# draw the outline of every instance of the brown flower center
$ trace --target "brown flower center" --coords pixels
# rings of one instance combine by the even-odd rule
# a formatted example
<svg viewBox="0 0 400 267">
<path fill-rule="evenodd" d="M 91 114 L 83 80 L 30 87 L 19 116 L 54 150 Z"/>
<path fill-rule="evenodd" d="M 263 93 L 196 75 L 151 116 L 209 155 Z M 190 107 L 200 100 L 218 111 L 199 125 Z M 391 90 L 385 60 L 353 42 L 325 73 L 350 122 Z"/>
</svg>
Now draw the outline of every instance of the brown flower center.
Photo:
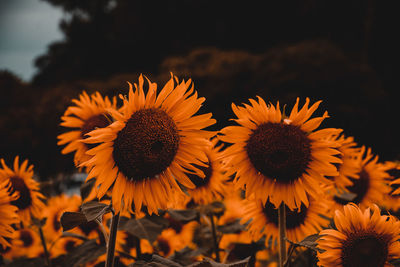
<svg viewBox="0 0 400 267">
<path fill-rule="evenodd" d="M 298 209 L 291 210 L 285 205 L 286 224 L 286 228 L 288 229 L 292 229 L 296 228 L 304 223 L 306 218 L 308 209 L 307 208 L 303 203 L 300 208 L 300 212 Z M 275 207 L 271 202 L 267 201 L 265 207 L 264 205 L 263 211 L 265 215 L 269 222 L 271 222 L 277 226 L 279 226 L 278 221 L 278 211 Z"/>
<path fill-rule="evenodd" d="M 366 195 L 370 186 L 370 177 L 368 173 L 363 168 L 359 174 L 359 178 L 357 179 L 350 179 L 353 183 L 353 185 L 345 188 L 347 188 L 349 192 L 353 193 L 357 196 L 351 201 L 345 200 L 336 196 L 334 198 L 335 201 L 340 204 L 345 205 L 349 203 L 349 202 L 353 202 L 356 204 L 360 204 Z"/>
<path fill-rule="evenodd" d="M 27 186 L 23 178 L 16 176 L 14 176 L 10 178 L 11 186 L 9 193 L 11 195 L 15 192 L 19 192 L 19 197 L 17 200 L 11 201 L 11 204 L 18 207 L 19 210 L 23 210 L 29 207 L 32 203 L 32 199 L 30 190 Z"/>
<path fill-rule="evenodd" d="M 212 166 L 210 159 L 208 157 L 208 165 L 207 167 L 195 165 L 196 169 L 197 168 L 204 172 L 205 177 L 203 178 L 200 177 L 194 174 L 188 174 L 189 179 L 195 184 L 196 188 L 206 186 L 209 184 L 213 169 Z"/>
<path fill-rule="evenodd" d="M 341 254 L 342 262 L 344 267 L 355 267 L 362 266 L 369 267 L 384 266 L 388 256 L 388 237 L 379 235 L 375 233 L 365 233 L 353 232 L 342 244 L 342 256 Z"/>
<path fill-rule="evenodd" d="M 166 112 L 160 109 L 151 108 L 140 110 L 134 113 L 127 122 L 124 128 L 118 133 L 117 137 L 114 141 L 113 158 L 120 171 L 129 179 L 133 181 L 140 181 L 144 179 L 153 177 L 163 172 L 169 167 L 177 152 L 180 140 L 178 130 L 174 122 Z"/>
<path fill-rule="evenodd" d="M 289 183 L 294 181 L 300 177 L 305 171 L 311 159 L 311 149 L 310 140 L 305 133 L 297 126 L 278 123 L 265 123 L 260 125 L 253 132 L 247 142 L 246 149 L 249 158 L 255 169 L 265 176 L 283 183 Z"/>
<path fill-rule="evenodd" d="M 68 240 L 64 245 L 64 248 L 66 252 L 72 252 L 76 245 L 76 241 L 72 240 Z"/>
<path fill-rule="evenodd" d="M 91 117 L 85 121 L 83 126 L 81 128 L 81 135 L 82 139 L 84 139 L 88 137 L 86 134 L 96 129 L 97 128 L 104 128 L 110 125 L 111 120 L 108 115 L 104 114 L 99 114 Z"/>
<path fill-rule="evenodd" d="M 158 246 L 159 250 L 163 253 L 164 256 L 168 255 L 171 250 L 171 247 L 168 241 L 168 240 L 165 239 L 160 237 L 157 241 L 158 241 Z"/>
<path fill-rule="evenodd" d="M 23 246 L 26 247 L 30 247 L 33 243 L 34 240 L 33 239 L 32 235 L 29 231 L 21 230 L 20 233 L 20 237 L 19 237 L 22 242 L 23 242 Z"/>
</svg>

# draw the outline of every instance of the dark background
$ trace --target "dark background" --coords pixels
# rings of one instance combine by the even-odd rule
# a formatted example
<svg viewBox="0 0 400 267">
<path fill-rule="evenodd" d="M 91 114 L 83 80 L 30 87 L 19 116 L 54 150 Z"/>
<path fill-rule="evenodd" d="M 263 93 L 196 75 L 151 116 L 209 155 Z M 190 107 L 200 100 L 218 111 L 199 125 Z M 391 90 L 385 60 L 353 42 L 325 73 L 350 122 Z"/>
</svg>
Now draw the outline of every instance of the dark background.
<svg viewBox="0 0 400 267">
<path fill-rule="evenodd" d="M 217 130 L 229 124 L 228 119 L 233 117 L 231 102 L 239 104 L 258 95 L 275 104 L 277 100 L 291 108 L 296 98 L 310 97 L 312 101 L 324 100 L 318 113 L 328 110 L 331 117 L 322 126 L 343 128 L 346 134 L 353 136 L 359 144 L 368 146 L 384 160 L 399 160 L 398 117 L 398 63 L 393 56 L 399 47 L 394 41 L 398 31 L 395 24 L 398 11 L 386 1 L 369 0 L 365 1 L 328 1 L 320 0 L 286 1 L 167 0 L 163 1 L 147 0 L 45 0 L 66 12 L 59 26 L 65 36 L 64 40 L 49 44 L 47 52 L 34 60 L 38 71 L 31 83 L 25 83 L 8 71 L 0 72 L 0 154 L 9 164 L 16 155 L 30 159 L 42 180 L 53 178 L 60 174 L 74 172 L 72 155 L 61 155 L 56 136 L 66 130 L 59 126 L 61 115 L 82 90 L 89 92 L 99 91 L 108 96 L 127 92 L 127 81 L 136 82 L 140 72 L 159 83 L 160 90 L 168 79 L 170 70 L 180 78 L 192 78 L 200 95 L 207 99 L 201 113 L 212 112 L 219 123 L 211 128 Z"/>
</svg>

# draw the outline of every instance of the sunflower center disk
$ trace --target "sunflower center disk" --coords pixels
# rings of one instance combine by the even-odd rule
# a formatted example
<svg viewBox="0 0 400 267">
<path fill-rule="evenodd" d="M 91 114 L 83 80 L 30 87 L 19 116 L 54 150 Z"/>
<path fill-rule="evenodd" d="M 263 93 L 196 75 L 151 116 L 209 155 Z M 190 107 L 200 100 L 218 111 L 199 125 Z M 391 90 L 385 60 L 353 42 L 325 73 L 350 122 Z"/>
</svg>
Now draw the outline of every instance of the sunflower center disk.
<svg viewBox="0 0 400 267">
<path fill-rule="evenodd" d="M 106 114 L 100 114 L 93 116 L 86 120 L 84 124 L 81 129 L 81 136 L 83 139 L 87 138 L 86 134 L 96 129 L 97 128 L 103 128 L 108 126 L 109 124 L 110 126 L 110 120 L 107 116 Z"/>
<path fill-rule="evenodd" d="M 387 243 L 382 236 L 382 240 L 374 235 L 368 235 L 364 236 L 361 236 L 350 238 L 343 243 L 342 258 L 343 266 L 347 267 L 348 266 L 384 266 L 387 258 L 388 252 Z"/>
<path fill-rule="evenodd" d="M 291 210 L 285 205 L 286 224 L 286 228 L 288 229 L 292 229 L 296 228 L 304 223 L 307 215 L 307 209 L 304 204 L 301 204 L 300 211 L 297 209 Z M 263 211 L 265 215 L 269 222 L 271 222 L 277 226 L 279 225 L 278 222 L 278 211 L 275 207 L 271 202 L 267 201 L 265 207 L 264 205 Z"/>
<path fill-rule="evenodd" d="M 147 178 L 151 178 L 163 172 L 169 167 L 177 152 L 179 144 L 179 135 L 178 130 L 173 120 L 162 109 L 145 109 L 135 112 L 127 122 L 124 128 L 119 132 L 117 137 L 114 142 L 113 156 L 115 162 L 119 169 L 126 177 L 132 181 L 141 181 Z"/>
<path fill-rule="evenodd" d="M 23 246 L 25 247 L 29 247 L 33 244 L 33 240 L 34 241 L 32 236 L 30 232 L 26 231 L 21 231 L 20 234 L 20 240 L 23 242 Z"/>
<path fill-rule="evenodd" d="M 19 208 L 17 209 L 23 210 L 27 208 L 32 204 L 32 200 L 30 190 L 25 183 L 25 182 L 22 178 L 15 176 L 10 178 L 11 186 L 11 190 L 10 195 L 14 193 L 14 192 L 18 192 L 19 194 L 19 198 L 13 201 L 11 201 L 11 204 L 17 207 Z"/>
<path fill-rule="evenodd" d="M 311 142 L 305 133 L 297 126 L 278 123 L 266 123 L 260 125 L 254 130 L 249 139 L 246 146 L 246 150 L 249 158 L 255 169 L 265 176 L 276 180 L 281 183 L 289 183 L 298 179 L 305 171 L 311 159 Z"/>
<path fill-rule="evenodd" d="M 353 202 L 357 204 L 361 203 L 364 198 L 366 195 L 370 187 L 370 178 L 368 173 L 363 169 L 359 174 L 359 178 L 357 179 L 350 179 L 353 183 L 353 185 L 348 187 L 345 188 L 347 188 L 349 192 L 356 194 L 356 197 L 351 201 L 345 200 L 339 197 L 335 196 L 334 199 L 337 203 L 344 205 L 349 204 L 347 203 Z"/>
</svg>

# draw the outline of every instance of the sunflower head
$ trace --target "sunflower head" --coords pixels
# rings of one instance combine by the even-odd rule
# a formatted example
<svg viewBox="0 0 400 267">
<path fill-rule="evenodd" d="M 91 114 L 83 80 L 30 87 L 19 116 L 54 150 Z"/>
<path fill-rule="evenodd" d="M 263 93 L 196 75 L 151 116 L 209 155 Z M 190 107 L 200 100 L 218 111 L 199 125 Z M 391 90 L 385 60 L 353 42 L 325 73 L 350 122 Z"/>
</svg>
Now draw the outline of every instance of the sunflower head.
<svg viewBox="0 0 400 267">
<path fill-rule="evenodd" d="M 42 209 L 44 208 L 44 204 L 41 199 L 46 198 L 39 192 L 40 184 L 33 179 L 33 165 L 28 166 L 28 161 L 26 160 L 19 166 L 19 157 L 17 156 L 14 161 L 13 169 L 8 167 L 3 159 L 1 159 L 2 169 L 0 166 L 0 181 L 2 182 L 6 180 L 10 181 L 9 193 L 10 195 L 17 193 L 19 197 L 10 203 L 18 208 L 18 214 L 22 222 L 30 222 L 31 216 L 38 218 L 42 218 Z"/>
<path fill-rule="evenodd" d="M 141 75 L 134 89 L 130 83 L 129 96 L 123 99 L 123 105 L 120 111 L 110 110 L 110 114 L 115 122 L 105 128 L 95 130 L 89 133 L 89 137 L 83 141 L 87 144 L 99 144 L 86 153 L 92 157 L 83 164 L 90 169 L 88 179 L 96 177 L 97 196 L 101 198 L 112 186 L 112 202 L 114 209 L 118 212 L 122 209 L 141 211 L 141 205 L 145 205 L 150 214 L 167 207 L 172 190 L 182 191 L 176 181 L 177 180 L 186 187 L 193 189 L 194 185 L 186 174 L 190 173 L 205 177 L 204 173 L 193 165 L 202 165 L 208 160 L 204 150 L 208 145 L 208 140 L 214 133 L 202 130 L 202 129 L 215 123 L 210 114 L 194 116 L 204 102 L 204 98 L 198 98 L 191 81 L 178 83 L 178 79 L 172 76 L 157 96 L 157 85 L 146 78 L 148 86 L 148 93 L 144 93 L 144 79 Z"/>
<path fill-rule="evenodd" d="M 340 197 L 339 195 L 334 197 L 335 209 L 341 209 L 345 205 L 351 202 L 358 204 L 363 208 L 365 208 L 374 203 L 381 205 L 384 203 L 384 196 L 390 192 L 390 188 L 387 184 L 387 180 L 390 175 L 386 172 L 388 168 L 387 165 L 378 162 L 379 157 L 372 154 L 371 149 L 367 149 L 363 146 L 361 149 L 359 162 L 360 166 L 359 171 L 357 174 L 358 178 L 351 178 L 352 185 L 345 187 L 345 190 L 355 196 L 350 200 L 346 200 Z"/>
<path fill-rule="evenodd" d="M 224 195 L 226 195 L 227 187 L 229 177 L 225 174 L 227 173 L 224 165 L 221 159 L 221 154 L 220 150 L 222 145 L 217 146 L 217 139 L 213 138 L 210 142 L 205 152 L 208 160 L 205 164 L 207 166 L 198 166 L 199 169 L 202 170 L 205 176 L 206 177 L 202 178 L 195 174 L 188 174 L 188 176 L 191 181 L 196 187 L 192 189 L 187 190 L 189 195 L 191 196 L 195 203 L 202 204 L 207 204 L 217 200 L 221 200 Z"/>
<path fill-rule="evenodd" d="M 362 211 L 356 204 L 352 203 L 343 207 L 343 211 L 337 210 L 334 219 L 337 230 L 327 229 L 320 232 L 321 237 L 318 241 L 318 247 L 326 252 L 318 253 L 319 264 L 326 267 L 341 266 L 392 266 L 388 263 L 391 259 L 400 258 L 400 244 L 398 240 L 400 239 L 400 224 L 394 217 L 381 215 L 380 210 L 375 204 L 370 207 Z"/>
<path fill-rule="evenodd" d="M 342 192 L 346 191 L 346 187 L 353 185 L 351 179 L 357 179 L 361 170 L 361 163 L 360 165 L 361 157 L 361 148 L 357 147 L 357 143 L 355 142 L 353 137 L 346 137 L 342 134 L 340 135 L 333 135 L 328 137 L 328 140 L 332 140 L 337 142 L 341 145 L 337 149 L 341 153 L 335 156 L 338 157 L 342 160 L 342 163 L 337 163 L 333 164 L 338 168 L 338 175 L 327 177 L 334 182 L 332 185 L 337 191 Z"/>
<path fill-rule="evenodd" d="M 305 238 L 306 236 L 318 233 L 321 229 L 329 224 L 329 220 L 326 216 L 322 217 L 321 215 L 326 215 L 326 212 L 329 208 L 329 200 L 324 198 L 321 195 L 317 200 L 309 195 L 309 204 L 307 207 L 303 204 L 298 208 L 291 210 L 285 205 L 286 223 L 286 227 L 287 237 L 294 242 L 298 242 Z M 248 229 L 255 241 L 259 239 L 264 235 L 266 238 L 266 246 L 271 243 L 274 248 L 277 243 L 279 234 L 278 215 L 278 209 L 268 200 L 264 205 L 259 199 L 252 198 L 245 200 L 246 211 L 241 222 L 244 223 L 250 221 Z"/>
<path fill-rule="evenodd" d="M 325 129 L 316 131 L 324 119 L 328 117 L 326 111 L 322 117 L 310 118 L 319 105 L 321 101 L 316 102 L 310 108 L 308 97 L 304 106 L 298 111 L 299 100 L 298 98 L 289 116 L 282 114 L 278 102 L 276 106 L 267 104 L 259 96 L 257 101 L 250 99 L 251 106 L 246 104 L 242 107 L 232 104 L 233 111 L 237 117 L 236 121 L 240 126 L 230 126 L 221 130 L 220 140 L 234 144 L 226 149 L 224 153 L 227 163 L 231 168 L 231 174 L 236 173 L 236 181 L 239 186 L 246 189 L 246 196 L 253 194 L 264 203 L 269 199 L 276 207 L 283 202 L 291 209 L 300 208 L 302 203 L 308 207 L 308 199 L 306 194 L 317 194 L 322 183 L 332 183 L 323 176 L 337 176 L 338 172 L 334 164 L 343 162 L 335 156 L 340 153 L 334 148 L 340 145 L 334 140 L 327 139 L 330 135 L 341 133 L 340 129 Z"/>
<path fill-rule="evenodd" d="M 7 239 L 14 237 L 14 229 L 11 225 L 19 222 L 19 218 L 17 214 L 18 208 L 10 203 L 18 198 L 18 195 L 15 193 L 11 195 L 9 193 L 11 185 L 9 181 L 5 180 L 6 181 L 0 182 L 0 248 L 4 248 L 11 245 Z"/>
<path fill-rule="evenodd" d="M 398 212 L 400 208 L 400 175 L 400 163 L 398 162 L 397 162 L 388 161 L 383 164 L 385 165 L 387 169 L 386 171 L 390 177 L 389 178 L 388 182 L 391 189 L 389 193 L 390 194 L 385 195 L 385 201 L 384 206 L 393 212 Z"/>
<path fill-rule="evenodd" d="M 85 154 L 86 152 L 91 146 L 82 142 L 83 139 L 87 138 L 86 134 L 97 128 L 103 128 L 109 125 L 112 121 L 108 111 L 111 109 L 116 109 L 116 97 L 112 101 L 107 97 L 102 97 L 98 91 L 90 96 L 84 91 L 80 94 L 79 99 L 74 99 L 71 101 L 75 104 L 67 108 L 63 116 L 61 117 L 62 121 L 60 125 L 71 129 L 71 131 L 58 135 L 58 145 L 67 145 L 61 152 L 64 154 L 75 152 L 74 161 L 76 166 L 90 158 L 89 156 Z"/>
</svg>

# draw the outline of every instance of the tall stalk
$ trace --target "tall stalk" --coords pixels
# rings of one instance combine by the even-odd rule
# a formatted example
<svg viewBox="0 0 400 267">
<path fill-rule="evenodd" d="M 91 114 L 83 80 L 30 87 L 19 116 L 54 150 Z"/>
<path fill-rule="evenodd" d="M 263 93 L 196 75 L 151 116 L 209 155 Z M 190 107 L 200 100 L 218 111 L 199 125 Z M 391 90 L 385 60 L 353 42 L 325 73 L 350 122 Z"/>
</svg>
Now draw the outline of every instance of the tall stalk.
<svg viewBox="0 0 400 267">
<path fill-rule="evenodd" d="M 279 267 L 283 267 L 286 260 L 286 233 L 286 219 L 285 208 L 285 204 L 282 202 L 279 207 L 278 212 L 279 235 Z"/>
<path fill-rule="evenodd" d="M 217 239 L 216 228 L 214 220 L 214 216 L 215 215 L 211 214 L 208 216 L 210 217 L 212 232 L 214 246 L 214 250 L 216 255 L 216 262 L 220 262 L 219 248 Z"/>
<path fill-rule="evenodd" d="M 43 247 L 44 253 L 45 258 L 47 266 L 50 267 L 51 267 L 51 263 L 49 255 L 47 248 L 45 239 L 42 228 L 41 226 L 38 226 L 40 238 L 41 238 L 41 242 Z"/>
<path fill-rule="evenodd" d="M 113 215 L 111 220 L 110 233 L 107 248 L 107 255 L 105 267 L 112 267 L 114 266 L 115 246 L 116 241 L 117 231 L 120 215 L 119 213 L 117 214 L 116 215 L 113 211 Z"/>
</svg>

